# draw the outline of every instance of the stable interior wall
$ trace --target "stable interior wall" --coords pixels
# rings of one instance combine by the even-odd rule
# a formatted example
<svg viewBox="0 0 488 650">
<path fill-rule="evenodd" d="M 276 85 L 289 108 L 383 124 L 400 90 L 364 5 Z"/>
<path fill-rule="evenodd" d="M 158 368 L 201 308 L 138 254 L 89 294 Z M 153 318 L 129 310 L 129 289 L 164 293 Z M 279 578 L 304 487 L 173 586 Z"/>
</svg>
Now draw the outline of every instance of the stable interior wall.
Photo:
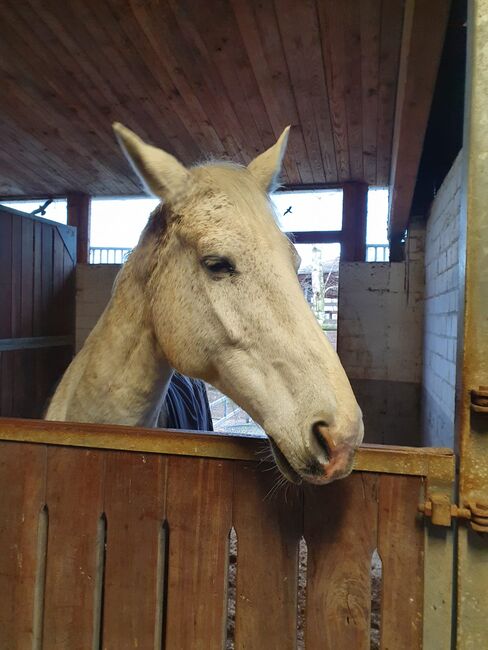
<svg viewBox="0 0 488 650">
<path fill-rule="evenodd" d="M 121 268 L 121 264 L 102 264 L 98 265 L 84 264 L 78 264 L 76 268 L 76 316 L 75 347 L 78 352 L 101 315 L 110 298 L 113 285 L 117 274 Z"/>
<path fill-rule="evenodd" d="M 460 153 L 445 179 L 434 200 L 427 220 L 425 250 L 425 288 L 424 361 L 422 391 L 422 415 L 423 445 L 452 447 L 454 443 L 454 431 L 457 329 L 459 289 L 459 276 L 458 245 L 460 225 L 462 167 L 462 154 Z"/>
<path fill-rule="evenodd" d="M 424 299 L 424 226 L 420 224 L 411 227 L 406 250 L 406 262 L 382 263 L 358 262 L 341 264 L 339 276 L 338 339 L 338 352 L 363 413 L 365 428 L 365 442 L 384 444 L 417 445 L 421 444 L 421 396 Z"/>
</svg>

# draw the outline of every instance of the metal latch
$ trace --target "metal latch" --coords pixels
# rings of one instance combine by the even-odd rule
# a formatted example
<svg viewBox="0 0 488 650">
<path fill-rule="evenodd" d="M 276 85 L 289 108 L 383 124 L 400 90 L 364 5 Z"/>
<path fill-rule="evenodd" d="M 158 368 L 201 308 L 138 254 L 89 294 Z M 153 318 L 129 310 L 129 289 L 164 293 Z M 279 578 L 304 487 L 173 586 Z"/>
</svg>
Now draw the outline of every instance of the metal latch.
<svg viewBox="0 0 488 650">
<path fill-rule="evenodd" d="M 423 503 L 419 504 L 418 509 L 424 516 L 429 517 L 434 525 L 444 526 L 449 527 L 453 518 L 461 519 L 469 521 L 472 530 L 482 533 L 488 533 L 488 503 L 471 500 L 466 507 L 461 507 L 451 502 L 448 495 L 436 493 L 432 493 L 428 499 Z"/>
<path fill-rule="evenodd" d="M 471 408 L 474 412 L 488 414 L 488 386 L 480 386 L 478 390 L 471 390 Z"/>
</svg>

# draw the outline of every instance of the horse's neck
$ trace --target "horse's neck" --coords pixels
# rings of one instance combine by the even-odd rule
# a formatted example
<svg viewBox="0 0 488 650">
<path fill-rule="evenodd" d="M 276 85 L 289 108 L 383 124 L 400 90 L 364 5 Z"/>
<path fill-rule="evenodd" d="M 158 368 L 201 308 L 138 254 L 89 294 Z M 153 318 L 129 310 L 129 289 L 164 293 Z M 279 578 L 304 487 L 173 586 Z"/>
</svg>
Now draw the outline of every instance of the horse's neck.
<svg viewBox="0 0 488 650">
<path fill-rule="evenodd" d="M 59 385 L 46 414 L 47 419 L 121 424 L 147 426 L 154 426 L 172 374 L 172 369 L 162 354 L 156 341 L 150 321 L 147 317 L 141 289 L 127 275 L 125 267 L 114 291 L 111 301 L 80 352 L 74 359 Z"/>
</svg>

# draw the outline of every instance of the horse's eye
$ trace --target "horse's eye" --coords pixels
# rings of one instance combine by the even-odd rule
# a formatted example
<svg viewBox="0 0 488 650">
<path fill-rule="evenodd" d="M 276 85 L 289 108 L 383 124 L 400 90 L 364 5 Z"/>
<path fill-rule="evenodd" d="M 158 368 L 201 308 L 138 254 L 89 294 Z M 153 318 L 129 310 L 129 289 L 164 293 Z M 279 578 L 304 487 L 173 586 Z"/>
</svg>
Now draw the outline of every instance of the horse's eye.
<svg viewBox="0 0 488 650">
<path fill-rule="evenodd" d="M 202 259 L 202 263 L 208 272 L 217 277 L 222 277 L 226 275 L 233 275 L 236 271 L 234 266 L 230 260 L 224 257 L 209 256 Z"/>
</svg>

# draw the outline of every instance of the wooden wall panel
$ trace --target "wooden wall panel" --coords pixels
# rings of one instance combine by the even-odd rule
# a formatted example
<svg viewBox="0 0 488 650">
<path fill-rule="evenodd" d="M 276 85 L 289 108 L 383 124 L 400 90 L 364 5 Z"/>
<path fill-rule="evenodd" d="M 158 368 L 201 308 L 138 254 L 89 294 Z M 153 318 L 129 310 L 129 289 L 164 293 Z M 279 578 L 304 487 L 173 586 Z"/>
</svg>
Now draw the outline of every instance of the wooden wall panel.
<svg viewBox="0 0 488 650">
<path fill-rule="evenodd" d="M 48 557 L 45 590 L 43 647 L 53 650 L 86 650 L 93 647 L 93 640 L 99 633 L 94 624 L 98 619 L 97 585 L 99 581 L 98 542 L 99 524 L 103 511 L 103 486 L 104 456 L 102 452 L 62 448 L 49 448 L 48 454 L 46 500 L 49 511 Z"/>
<path fill-rule="evenodd" d="M 371 594 L 371 558 L 376 547 L 377 531 L 377 477 L 357 472 L 345 481 L 336 482 L 322 488 L 305 490 L 304 531 L 308 547 L 307 605 L 305 639 L 306 647 L 328 650 L 370 650 Z"/>
<path fill-rule="evenodd" d="M 39 218 L 35 218 L 0 206 L 0 305 L 0 339 L 10 339 L 65 335 L 74 335 L 75 288 L 74 284 L 75 250 L 74 242 L 76 238 L 74 229 Z M 74 345 L 63 346 L 41 349 L 34 348 L 9 350 L 0 350 L 0 415 L 8 417 L 40 417 L 53 388 L 66 368 L 73 354 Z"/>
<path fill-rule="evenodd" d="M 172 457 L 168 463 L 167 514 L 169 537 L 168 593 L 166 628 L 166 648 L 190 648 L 194 650 L 205 650 L 222 647 L 226 621 L 226 589 L 229 533 L 231 526 L 232 479 L 232 462 Z"/>
<path fill-rule="evenodd" d="M 294 649 L 304 625 L 306 650 L 369 650 L 371 619 L 371 557 L 376 548 L 383 562 L 380 629 L 382 649 L 420 650 L 422 641 L 423 529 L 416 517 L 421 478 L 358 472 L 345 480 L 320 488 L 292 488 L 269 495 L 275 481 L 258 463 L 50 446 L 0 441 L 0 647 L 9 649 L 84 650 L 91 648 L 177 648 L 193 650 L 224 647 L 227 615 L 229 532 L 233 525 L 237 536 L 237 566 L 234 647 L 239 650 L 261 648 Z M 297 618 L 297 552 L 301 535 L 308 545 L 305 620 Z M 39 522 L 45 522 L 46 537 L 39 536 Z M 39 516 L 45 503 L 48 517 Z"/>
<path fill-rule="evenodd" d="M 0 442 L 0 648 L 7 650 L 30 650 L 34 647 L 33 640 L 34 610 L 43 604 L 35 601 L 35 589 L 38 566 L 38 537 L 39 515 L 44 504 L 45 494 L 46 449 L 42 446 L 8 442 Z"/>
<path fill-rule="evenodd" d="M 104 495 L 104 509 L 107 522 L 103 620 L 103 650 L 119 650 L 123 648 L 162 648 L 162 641 L 164 604 L 165 552 L 162 536 L 165 513 L 166 481 L 166 458 L 159 456 L 117 452 L 107 453 Z"/>
<path fill-rule="evenodd" d="M 424 540 L 423 523 L 419 517 L 417 508 L 421 495 L 421 479 L 416 477 L 383 475 L 379 480 L 379 514 L 378 551 L 382 561 L 383 571 L 383 584 L 381 608 L 381 647 L 386 649 L 409 650 L 422 647 L 423 595 L 423 554 Z"/>
<path fill-rule="evenodd" d="M 298 546 L 302 530 L 302 504 L 300 491 L 293 486 L 286 492 L 288 496 L 284 498 L 285 488 L 272 495 L 277 477 L 261 470 L 254 465 L 236 464 L 234 483 L 233 523 L 237 537 L 237 568 L 235 642 L 235 650 L 247 650 L 269 647 L 269 640 L 273 639 L 273 647 L 292 650 L 296 647 L 297 631 L 297 598 Z"/>
</svg>

